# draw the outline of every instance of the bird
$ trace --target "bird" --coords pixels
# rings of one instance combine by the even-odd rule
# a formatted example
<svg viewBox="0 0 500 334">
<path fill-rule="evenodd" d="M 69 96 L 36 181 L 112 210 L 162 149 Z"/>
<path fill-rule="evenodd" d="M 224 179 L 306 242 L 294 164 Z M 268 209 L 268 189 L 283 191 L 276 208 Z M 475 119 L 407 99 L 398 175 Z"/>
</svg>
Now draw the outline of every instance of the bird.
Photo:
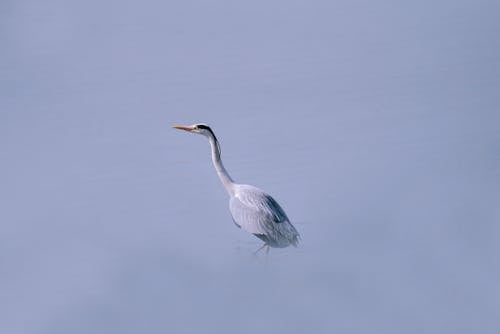
<svg viewBox="0 0 500 334">
<path fill-rule="evenodd" d="M 235 183 L 223 165 L 221 158 L 221 148 L 213 130 L 207 124 L 195 124 L 190 126 L 178 125 L 173 126 L 173 128 L 204 136 L 207 138 L 211 148 L 211 153 L 212 161 L 219 178 L 227 192 L 229 196 L 229 208 L 234 224 L 238 227 L 252 234 L 264 242 L 262 246 L 254 252 L 257 253 L 264 248 L 267 255 L 270 248 L 284 248 L 291 245 L 297 247 L 300 239 L 300 235 L 287 216 L 285 212 L 274 198 L 262 190 L 252 185 L 242 184 Z"/>
</svg>

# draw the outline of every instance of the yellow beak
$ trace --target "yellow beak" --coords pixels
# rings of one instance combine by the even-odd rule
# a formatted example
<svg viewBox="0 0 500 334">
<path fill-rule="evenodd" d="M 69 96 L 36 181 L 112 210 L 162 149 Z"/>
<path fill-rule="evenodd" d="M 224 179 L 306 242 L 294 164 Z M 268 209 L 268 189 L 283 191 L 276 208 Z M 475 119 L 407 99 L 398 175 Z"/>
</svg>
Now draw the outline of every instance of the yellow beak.
<svg viewBox="0 0 500 334">
<path fill-rule="evenodd" d="M 175 125 L 174 127 L 173 125 L 173 128 L 186 131 L 190 131 L 194 130 L 194 127 L 190 126 Z"/>
</svg>

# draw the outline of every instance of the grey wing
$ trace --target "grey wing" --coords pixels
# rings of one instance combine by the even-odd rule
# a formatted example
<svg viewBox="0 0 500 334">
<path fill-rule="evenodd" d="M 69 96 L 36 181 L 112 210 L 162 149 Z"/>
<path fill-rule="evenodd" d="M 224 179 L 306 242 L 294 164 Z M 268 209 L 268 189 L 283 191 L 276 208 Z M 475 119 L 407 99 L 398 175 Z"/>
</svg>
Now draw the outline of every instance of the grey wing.
<svg viewBox="0 0 500 334">
<path fill-rule="evenodd" d="M 299 234 L 290 222 L 284 211 L 276 201 L 271 196 L 261 192 L 252 191 L 250 192 L 231 197 L 230 204 L 230 209 L 234 222 L 240 227 L 248 232 L 257 236 L 273 247 L 285 247 L 292 244 L 297 246 Z"/>
</svg>

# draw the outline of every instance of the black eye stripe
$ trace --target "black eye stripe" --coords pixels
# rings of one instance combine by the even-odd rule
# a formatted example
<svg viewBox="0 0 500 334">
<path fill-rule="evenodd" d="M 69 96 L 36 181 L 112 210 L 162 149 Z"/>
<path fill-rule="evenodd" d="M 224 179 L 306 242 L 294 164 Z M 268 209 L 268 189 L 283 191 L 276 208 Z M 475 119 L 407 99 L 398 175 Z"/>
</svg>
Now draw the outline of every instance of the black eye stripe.
<svg viewBox="0 0 500 334">
<path fill-rule="evenodd" d="M 208 126 L 201 124 L 200 125 L 196 125 L 197 129 L 203 129 L 209 131 L 213 137 L 217 140 L 217 139 L 212 129 Z"/>
</svg>

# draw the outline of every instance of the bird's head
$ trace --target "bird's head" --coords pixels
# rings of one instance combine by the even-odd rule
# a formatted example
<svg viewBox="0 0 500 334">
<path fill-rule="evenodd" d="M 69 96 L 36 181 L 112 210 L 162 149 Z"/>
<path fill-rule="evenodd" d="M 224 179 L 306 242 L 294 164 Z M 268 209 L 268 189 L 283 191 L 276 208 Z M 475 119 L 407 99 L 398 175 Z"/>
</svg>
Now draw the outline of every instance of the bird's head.
<svg viewBox="0 0 500 334">
<path fill-rule="evenodd" d="M 214 136 L 213 132 L 209 126 L 205 124 L 193 124 L 195 125 L 185 126 L 179 125 L 173 126 L 173 128 L 190 132 L 203 135 L 207 137 L 211 135 Z"/>
</svg>

